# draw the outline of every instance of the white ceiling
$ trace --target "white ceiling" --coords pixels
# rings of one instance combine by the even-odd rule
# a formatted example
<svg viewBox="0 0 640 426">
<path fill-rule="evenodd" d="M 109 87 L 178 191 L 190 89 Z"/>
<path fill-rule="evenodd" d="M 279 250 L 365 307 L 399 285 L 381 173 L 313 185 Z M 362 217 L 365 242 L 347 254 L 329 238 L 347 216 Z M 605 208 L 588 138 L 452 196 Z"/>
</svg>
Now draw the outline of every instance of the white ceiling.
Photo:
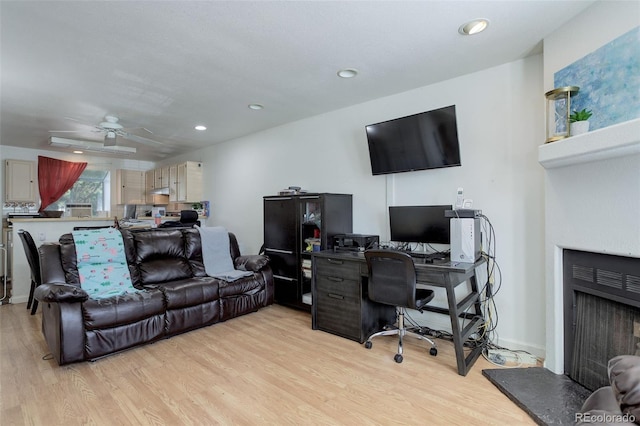
<svg viewBox="0 0 640 426">
<path fill-rule="evenodd" d="M 150 137 L 165 144 L 152 146 L 119 139 L 118 144 L 138 147 L 137 159 L 154 161 L 300 119 L 426 85 L 522 58 L 540 50 L 543 38 L 590 5 L 592 1 L 200 1 L 1 1 L 0 6 L 1 89 L 0 94 L 0 144 L 49 150 L 48 137 L 53 136 L 101 141 L 103 135 L 89 131 L 109 114 L 118 116 L 126 129 L 144 127 L 154 133 Z M 461 36 L 457 30 L 465 21 L 482 16 L 491 20 L 487 32 L 471 37 Z M 338 79 L 336 71 L 348 67 L 360 70 L 355 79 Z M 253 102 L 266 106 L 259 112 L 246 107 Z M 50 130 L 84 130 L 80 133 L 50 133 Z M 196 124 L 205 124 L 209 129 L 202 133 L 193 129 Z"/>
</svg>

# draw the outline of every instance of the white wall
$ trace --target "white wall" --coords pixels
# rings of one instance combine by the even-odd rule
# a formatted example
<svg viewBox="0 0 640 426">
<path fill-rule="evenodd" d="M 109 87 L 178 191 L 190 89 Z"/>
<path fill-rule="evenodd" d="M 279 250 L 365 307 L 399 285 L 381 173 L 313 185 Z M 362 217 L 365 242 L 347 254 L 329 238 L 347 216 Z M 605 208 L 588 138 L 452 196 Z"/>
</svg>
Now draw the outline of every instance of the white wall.
<svg viewBox="0 0 640 426">
<path fill-rule="evenodd" d="M 640 207 L 640 155 L 636 155 L 567 167 L 548 170 L 545 178 L 546 212 L 545 280 L 547 289 L 546 344 L 547 355 L 545 366 L 556 373 L 564 373 L 563 335 L 562 248 L 568 248 L 640 257 L 640 227 L 637 213 Z M 554 73 L 640 25 L 640 3 L 607 1 L 596 3 L 549 36 L 544 41 L 544 90 L 552 90 Z"/>
<path fill-rule="evenodd" d="M 542 169 L 537 162 L 537 146 L 544 141 L 544 98 L 542 84 L 542 57 L 536 56 L 473 74 L 295 122 L 205 149 L 186 157 L 196 157 L 205 162 L 205 198 L 212 201 L 212 225 L 223 225 L 237 234 L 243 253 L 257 253 L 263 238 L 263 196 L 272 195 L 293 184 L 311 191 L 353 193 L 354 213 L 354 233 L 380 234 L 383 241 L 388 238 L 387 204 L 453 204 L 457 187 L 464 187 L 465 197 L 474 199 L 474 207 L 481 209 L 490 219 L 496 231 L 498 260 L 503 276 L 502 288 L 496 297 L 500 322 L 498 327 L 499 343 L 507 346 L 524 348 L 543 356 L 544 326 L 540 320 L 544 315 L 543 232 L 543 187 Z M 462 167 L 414 172 L 383 176 L 372 176 L 364 127 L 369 124 L 437 108 L 456 104 L 462 160 Z"/>
</svg>

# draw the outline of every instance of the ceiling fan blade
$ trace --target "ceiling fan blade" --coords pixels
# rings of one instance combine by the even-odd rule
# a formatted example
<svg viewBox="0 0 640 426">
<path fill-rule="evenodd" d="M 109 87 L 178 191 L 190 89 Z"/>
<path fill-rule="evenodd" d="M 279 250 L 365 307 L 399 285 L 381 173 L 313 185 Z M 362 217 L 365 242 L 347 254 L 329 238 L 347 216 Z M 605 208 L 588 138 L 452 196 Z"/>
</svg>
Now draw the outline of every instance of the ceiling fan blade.
<svg viewBox="0 0 640 426">
<path fill-rule="evenodd" d="M 128 128 L 120 129 L 124 132 L 127 133 L 134 134 L 138 131 L 142 131 L 146 134 L 148 134 L 152 135 L 154 133 L 153 132 L 146 128 L 142 127 L 137 127 L 139 128 Z"/>
<path fill-rule="evenodd" d="M 165 143 L 150 139 L 140 136 L 125 132 L 118 132 L 118 136 L 119 135 L 126 139 L 143 144 L 157 147 L 160 146 L 165 146 Z"/>
<path fill-rule="evenodd" d="M 94 126 L 84 125 L 88 127 L 87 129 L 77 130 L 50 130 L 49 133 L 86 133 L 90 132 L 95 133 L 103 132 L 103 129 Z"/>
</svg>

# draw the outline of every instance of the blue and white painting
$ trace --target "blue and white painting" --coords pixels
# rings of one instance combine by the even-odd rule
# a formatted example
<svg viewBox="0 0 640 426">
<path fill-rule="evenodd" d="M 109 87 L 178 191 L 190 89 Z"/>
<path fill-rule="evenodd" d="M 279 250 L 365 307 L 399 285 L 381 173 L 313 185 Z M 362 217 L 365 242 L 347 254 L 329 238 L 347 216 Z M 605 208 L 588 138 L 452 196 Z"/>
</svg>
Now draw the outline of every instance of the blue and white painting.
<svg viewBox="0 0 640 426">
<path fill-rule="evenodd" d="M 571 99 L 571 110 L 581 110 L 585 108 L 594 112 L 590 120 L 590 130 L 606 127 L 640 117 L 640 26 L 639 26 L 582 58 L 554 74 L 554 87 L 576 86 L 580 88 L 579 93 Z"/>
</svg>

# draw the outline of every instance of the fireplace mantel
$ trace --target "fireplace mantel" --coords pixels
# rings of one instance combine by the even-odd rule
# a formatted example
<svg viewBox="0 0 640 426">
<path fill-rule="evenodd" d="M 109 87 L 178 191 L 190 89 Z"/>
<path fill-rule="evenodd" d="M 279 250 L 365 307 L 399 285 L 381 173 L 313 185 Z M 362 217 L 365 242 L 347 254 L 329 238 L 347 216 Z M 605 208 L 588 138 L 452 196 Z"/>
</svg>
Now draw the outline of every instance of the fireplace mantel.
<svg viewBox="0 0 640 426">
<path fill-rule="evenodd" d="M 538 147 L 538 161 L 545 169 L 549 169 L 631 155 L 640 153 L 640 119 L 636 119 L 561 140 L 543 145 Z"/>
</svg>

